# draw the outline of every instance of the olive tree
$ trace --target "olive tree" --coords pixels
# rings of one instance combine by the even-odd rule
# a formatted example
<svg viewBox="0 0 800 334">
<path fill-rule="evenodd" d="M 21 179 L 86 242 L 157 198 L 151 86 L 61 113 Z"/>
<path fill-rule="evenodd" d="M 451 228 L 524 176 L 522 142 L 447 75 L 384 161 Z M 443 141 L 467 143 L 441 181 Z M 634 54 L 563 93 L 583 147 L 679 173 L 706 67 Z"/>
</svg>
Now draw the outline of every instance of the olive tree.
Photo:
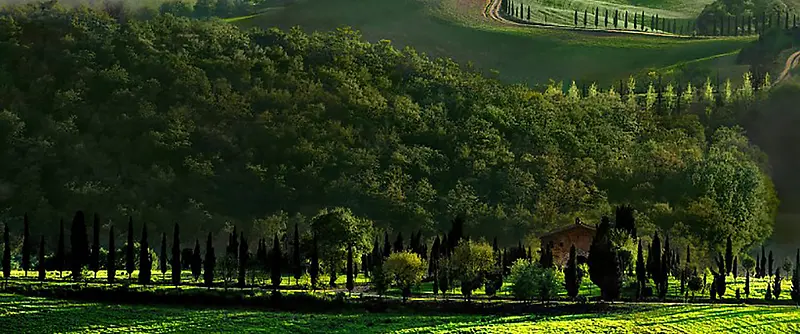
<svg viewBox="0 0 800 334">
<path fill-rule="evenodd" d="M 454 251 L 451 259 L 454 273 L 461 284 L 461 293 L 466 296 L 468 300 L 471 298 L 472 291 L 482 286 L 485 275 L 493 269 L 494 261 L 494 256 L 492 248 L 488 243 L 482 242 L 475 242 L 468 240 L 459 244 Z"/>
<path fill-rule="evenodd" d="M 402 295 L 404 302 L 411 294 L 411 289 L 420 283 L 426 271 L 426 266 L 418 254 L 408 251 L 392 253 L 383 265 L 383 270 L 386 277 L 392 280 L 402 290 Z"/>
</svg>

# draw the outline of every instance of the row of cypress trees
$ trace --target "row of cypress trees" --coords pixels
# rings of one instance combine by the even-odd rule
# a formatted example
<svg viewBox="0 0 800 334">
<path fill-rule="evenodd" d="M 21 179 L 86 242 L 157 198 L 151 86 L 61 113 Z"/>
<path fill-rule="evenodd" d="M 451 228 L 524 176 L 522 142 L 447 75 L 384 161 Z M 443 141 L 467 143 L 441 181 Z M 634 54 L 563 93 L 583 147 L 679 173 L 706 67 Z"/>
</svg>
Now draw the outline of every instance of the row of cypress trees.
<svg viewBox="0 0 800 334">
<path fill-rule="evenodd" d="M 767 29 L 783 26 L 786 30 L 797 27 L 797 15 L 786 11 L 776 11 L 770 14 L 762 12 L 760 16 L 737 16 L 729 15 L 716 18 L 680 19 L 667 19 L 651 14 L 647 25 L 647 16 L 645 12 L 634 12 L 632 16 L 629 11 L 614 10 L 612 14 L 608 9 L 604 9 L 602 16 L 599 6 L 592 12 L 585 8 L 581 19 L 578 9 L 574 10 L 573 25 L 587 27 L 601 28 L 628 29 L 632 26 L 633 30 L 650 31 L 660 31 L 680 35 L 689 35 L 696 34 L 712 36 L 743 36 L 763 33 Z M 526 21 L 532 22 L 531 5 L 517 4 L 510 0 L 503 0 L 501 4 L 501 12 L 513 18 Z M 547 23 L 546 15 L 544 22 Z"/>
</svg>

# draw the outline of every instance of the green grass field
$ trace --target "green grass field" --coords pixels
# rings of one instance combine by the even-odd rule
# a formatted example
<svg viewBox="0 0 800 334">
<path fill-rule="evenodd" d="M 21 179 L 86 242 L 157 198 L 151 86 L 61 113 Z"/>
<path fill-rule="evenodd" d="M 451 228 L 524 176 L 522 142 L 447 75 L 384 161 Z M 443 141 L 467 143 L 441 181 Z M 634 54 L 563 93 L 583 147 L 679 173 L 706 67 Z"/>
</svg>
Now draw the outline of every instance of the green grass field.
<svg viewBox="0 0 800 334">
<path fill-rule="evenodd" d="M 593 81 L 604 87 L 630 75 L 646 73 L 650 70 L 737 51 L 753 39 L 748 37 L 702 40 L 685 40 L 624 35 L 602 35 L 558 30 L 510 27 L 498 24 L 481 15 L 487 2 L 480 0 L 299 0 L 279 8 L 274 8 L 256 16 L 231 20 L 233 24 L 244 28 L 259 27 L 263 28 L 276 27 L 284 29 L 299 26 L 308 31 L 328 31 L 345 25 L 361 31 L 366 40 L 373 41 L 388 39 L 397 47 L 410 46 L 431 56 L 451 58 L 462 64 L 472 62 L 476 68 L 488 73 L 492 70 L 499 70 L 499 78 L 505 81 L 532 84 L 546 84 L 549 79 L 569 81 Z"/>
<path fill-rule="evenodd" d="M 721 305 L 642 305 L 602 314 L 576 314 L 545 317 L 536 315 L 514 316 L 379 314 L 357 313 L 329 314 L 312 314 L 256 311 L 239 309 L 206 309 L 98 304 L 0 294 L 0 332 L 59 333 L 90 332 L 94 333 L 143 332 L 153 333 L 226 332 L 299 333 L 516 333 L 524 332 L 549 333 L 581 332 L 586 333 L 708 333 L 714 332 L 737 333 L 788 333 L 800 331 L 800 307 L 784 307 Z"/>
</svg>

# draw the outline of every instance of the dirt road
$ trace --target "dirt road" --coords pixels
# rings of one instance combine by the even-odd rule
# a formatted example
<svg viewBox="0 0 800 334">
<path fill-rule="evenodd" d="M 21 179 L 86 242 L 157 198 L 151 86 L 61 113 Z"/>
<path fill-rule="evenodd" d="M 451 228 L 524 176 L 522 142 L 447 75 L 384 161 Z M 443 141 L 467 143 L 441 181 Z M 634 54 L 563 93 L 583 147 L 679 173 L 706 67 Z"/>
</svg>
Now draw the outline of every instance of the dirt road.
<svg viewBox="0 0 800 334">
<path fill-rule="evenodd" d="M 800 50 L 790 55 L 786 62 L 785 66 L 783 70 L 776 81 L 776 83 L 783 81 L 783 80 L 791 77 L 791 70 L 796 67 L 800 64 Z"/>
</svg>

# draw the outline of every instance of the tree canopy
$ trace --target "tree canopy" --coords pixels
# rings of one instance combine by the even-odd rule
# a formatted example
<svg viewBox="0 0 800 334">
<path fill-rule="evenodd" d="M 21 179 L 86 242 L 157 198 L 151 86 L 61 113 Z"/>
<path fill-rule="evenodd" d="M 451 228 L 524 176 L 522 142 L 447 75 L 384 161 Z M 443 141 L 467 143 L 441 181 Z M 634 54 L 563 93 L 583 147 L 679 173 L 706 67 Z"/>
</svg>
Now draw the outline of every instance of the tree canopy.
<svg viewBox="0 0 800 334">
<path fill-rule="evenodd" d="M 181 222 L 186 241 L 220 231 L 229 221 L 249 232 L 255 222 L 280 211 L 311 216 L 328 207 L 343 207 L 383 228 L 404 232 L 445 230 L 456 215 L 464 218 L 469 235 L 497 236 L 505 244 L 574 220 L 575 215 L 596 219 L 616 204 L 629 203 L 637 212 L 637 227 L 649 234 L 654 227 L 680 230 L 697 244 L 717 245 L 722 236 L 732 235 L 736 249 L 769 236 L 777 202 L 760 153 L 736 128 L 707 129 L 694 114 L 661 115 L 623 100 L 613 91 L 579 99 L 496 82 L 446 59 L 431 59 L 410 49 L 397 50 L 387 41 L 372 44 L 361 41 L 359 33 L 346 29 L 311 36 L 298 30 L 241 31 L 218 20 L 197 21 L 163 14 L 146 21 L 119 21 L 104 13 L 83 8 L 65 9 L 55 6 L 24 5 L 6 10 L 0 18 L 0 70 L 0 176 L 0 199 L 7 218 L 31 215 L 35 236 L 78 207 L 120 223 L 129 217 L 148 224 L 154 233 L 168 232 L 173 222 Z M 317 235 L 322 245 L 325 233 Z"/>
</svg>

